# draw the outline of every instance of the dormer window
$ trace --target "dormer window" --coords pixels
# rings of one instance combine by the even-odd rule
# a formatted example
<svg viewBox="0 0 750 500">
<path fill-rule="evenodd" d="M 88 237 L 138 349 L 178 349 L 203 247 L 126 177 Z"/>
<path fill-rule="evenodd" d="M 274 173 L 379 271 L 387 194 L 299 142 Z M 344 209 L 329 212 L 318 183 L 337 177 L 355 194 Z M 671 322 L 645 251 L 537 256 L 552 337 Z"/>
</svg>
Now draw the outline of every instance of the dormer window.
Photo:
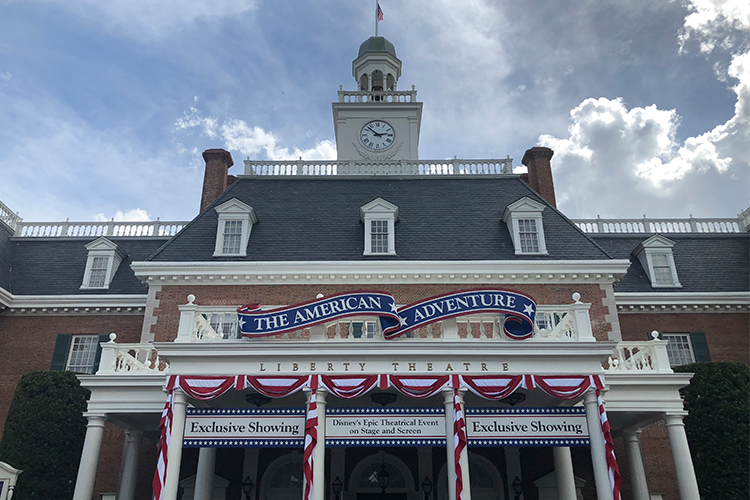
<svg viewBox="0 0 750 500">
<path fill-rule="evenodd" d="M 675 244 L 675 242 L 661 235 L 657 234 L 643 242 L 636 247 L 634 254 L 639 260 L 644 269 L 647 273 L 651 282 L 651 287 L 681 287 L 678 277 L 672 250 Z"/>
<path fill-rule="evenodd" d="M 116 244 L 104 237 L 100 237 L 84 246 L 88 251 L 88 256 L 81 289 L 108 289 L 117 269 L 125 256 L 125 254 Z"/>
<path fill-rule="evenodd" d="M 360 215 L 365 227 L 364 248 L 364 255 L 395 255 L 395 223 L 398 219 L 398 207 L 381 198 L 377 198 L 360 208 Z"/>
<path fill-rule="evenodd" d="M 522 255 L 547 254 L 546 244 L 544 236 L 542 214 L 546 206 L 530 198 L 525 197 L 507 206 L 501 219 L 507 224 L 513 243 L 516 255 Z"/>
<path fill-rule="evenodd" d="M 246 256 L 249 238 L 253 225 L 258 222 L 253 208 L 237 199 L 234 198 L 214 208 L 218 215 L 217 233 L 214 256 Z"/>
</svg>

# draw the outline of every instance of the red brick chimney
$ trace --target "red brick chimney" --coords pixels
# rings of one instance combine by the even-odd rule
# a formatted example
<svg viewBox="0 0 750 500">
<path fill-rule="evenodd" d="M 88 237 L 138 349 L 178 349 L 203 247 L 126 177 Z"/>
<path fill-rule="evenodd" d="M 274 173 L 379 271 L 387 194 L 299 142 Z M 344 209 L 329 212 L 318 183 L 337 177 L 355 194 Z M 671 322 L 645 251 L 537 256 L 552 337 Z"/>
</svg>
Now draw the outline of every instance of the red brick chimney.
<svg viewBox="0 0 750 500">
<path fill-rule="evenodd" d="M 201 213 L 227 189 L 228 174 L 228 170 L 233 164 L 233 160 L 231 154 L 227 151 L 223 149 L 209 149 L 203 152 L 203 157 L 206 163 L 200 209 Z"/>
<path fill-rule="evenodd" d="M 545 147 L 533 147 L 525 152 L 522 162 L 528 169 L 528 184 L 552 205 L 556 209 L 556 204 L 555 193 L 550 161 L 554 153 L 552 149 Z"/>
</svg>

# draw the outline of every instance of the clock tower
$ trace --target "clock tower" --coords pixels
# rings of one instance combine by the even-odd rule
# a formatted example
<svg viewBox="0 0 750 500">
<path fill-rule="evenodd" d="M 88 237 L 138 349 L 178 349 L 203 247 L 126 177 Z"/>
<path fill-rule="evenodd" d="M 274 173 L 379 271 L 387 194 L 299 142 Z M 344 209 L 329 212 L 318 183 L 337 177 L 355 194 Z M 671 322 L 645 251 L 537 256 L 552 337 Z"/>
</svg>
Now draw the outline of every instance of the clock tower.
<svg viewBox="0 0 750 500">
<path fill-rule="evenodd" d="M 397 85 L 401 72 L 401 61 L 397 58 L 394 45 L 383 37 L 373 36 L 360 45 L 358 57 L 352 63 L 353 76 L 357 84 L 357 91 L 344 91 L 341 86 L 338 93 L 339 101 L 333 103 L 333 112 L 338 160 L 369 160 L 376 161 L 417 160 L 422 108 L 422 103 L 416 101 L 416 90 L 398 91 Z"/>
</svg>

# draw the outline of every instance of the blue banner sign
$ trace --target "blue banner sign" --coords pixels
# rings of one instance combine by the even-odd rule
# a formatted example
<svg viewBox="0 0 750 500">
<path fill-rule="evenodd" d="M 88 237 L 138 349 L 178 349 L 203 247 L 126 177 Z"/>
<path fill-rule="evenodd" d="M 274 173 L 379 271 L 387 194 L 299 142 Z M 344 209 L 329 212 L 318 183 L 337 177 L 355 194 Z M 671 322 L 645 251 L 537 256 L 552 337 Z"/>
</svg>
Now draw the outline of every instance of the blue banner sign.
<svg viewBox="0 0 750 500">
<path fill-rule="evenodd" d="M 239 329 L 244 337 L 261 337 L 281 334 L 353 316 L 375 316 L 379 318 L 384 338 L 390 340 L 435 322 L 458 316 L 481 313 L 498 313 L 506 316 L 503 326 L 504 333 L 510 338 L 518 340 L 529 338 L 533 334 L 536 303 L 532 298 L 519 292 L 488 288 L 449 293 L 398 308 L 394 299 L 389 293 L 360 291 L 334 295 L 303 304 L 266 311 L 262 311 L 259 304 L 249 304 L 238 309 Z"/>
</svg>

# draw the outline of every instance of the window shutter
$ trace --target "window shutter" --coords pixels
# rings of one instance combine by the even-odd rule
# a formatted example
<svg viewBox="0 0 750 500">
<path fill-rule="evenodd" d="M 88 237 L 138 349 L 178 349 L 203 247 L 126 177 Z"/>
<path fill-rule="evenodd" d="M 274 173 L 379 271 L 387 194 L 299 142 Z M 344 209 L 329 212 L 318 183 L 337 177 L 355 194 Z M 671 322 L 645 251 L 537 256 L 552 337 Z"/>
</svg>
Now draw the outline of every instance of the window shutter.
<svg viewBox="0 0 750 500">
<path fill-rule="evenodd" d="M 352 337 L 356 339 L 358 339 L 362 338 L 363 330 L 363 324 L 361 323 L 352 323 Z"/>
<path fill-rule="evenodd" d="M 704 332 L 691 332 L 690 335 L 693 348 L 695 356 L 697 362 L 710 362 L 711 358 L 705 334 Z"/>
<path fill-rule="evenodd" d="M 72 338 L 72 334 L 58 334 L 56 340 L 51 363 L 50 370 L 55 371 L 64 371 L 65 369 Z"/>
<path fill-rule="evenodd" d="M 98 341 L 95 359 L 93 370 L 92 374 L 96 374 L 99 368 L 102 349 L 100 344 L 103 342 L 109 342 L 109 334 L 98 334 Z"/>
</svg>

